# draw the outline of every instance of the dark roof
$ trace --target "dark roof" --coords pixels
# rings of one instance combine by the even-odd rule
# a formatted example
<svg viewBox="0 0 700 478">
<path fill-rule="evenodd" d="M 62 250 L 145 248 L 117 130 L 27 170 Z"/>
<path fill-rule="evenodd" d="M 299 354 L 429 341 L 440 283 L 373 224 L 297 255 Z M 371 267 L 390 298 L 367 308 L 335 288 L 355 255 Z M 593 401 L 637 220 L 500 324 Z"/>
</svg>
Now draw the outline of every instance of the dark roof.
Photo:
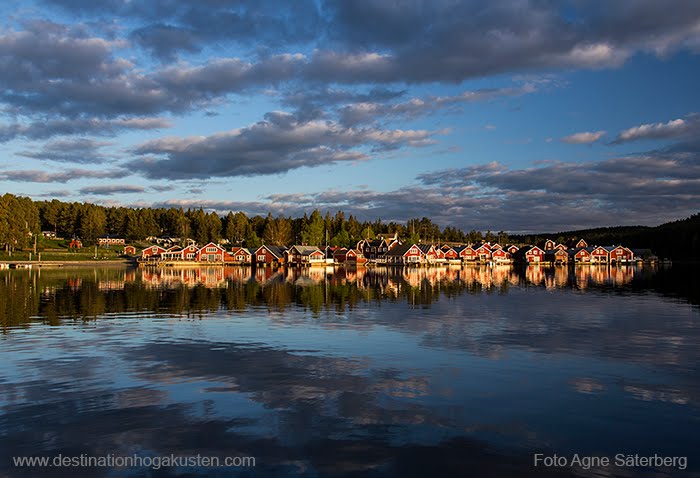
<svg viewBox="0 0 700 478">
<path fill-rule="evenodd" d="M 284 252 L 288 249 L 284 246 L 280 246 L 264 245 L 260 247 L 265 247 L 270 253 L 279 259 L 283 258 L 284 256 Z"/>
<path fill-rule="evenodd" d="M 380 247 L 383 245 L 385 245 L 385 241 L 381 239 L 374 239 L 372 240 L 367 240 L 366 239 L 365 244 L 370 246 L 371 247 Z"/>
<path fill-rule="evenodd" d="M 389 250 L 385 255 L 388 256 L 403 256 L 407 251 L 413 247 L 413 245 L 403 244 L 401 245 L 397 245 Z"/>
<path fill-rule="evenodd" d="M 528 252 L 534 248 L 536 247 L 541 250 L 543 250 L 544 249 L 536 245 L 524 245 L 518 249 L 515 254 L 521 255 L 523 256 Z"/>
<path fill-rule="evenodd" d="M 427 254 L 433 246 L 430 244 L 418 244 L 417 246 L 422 252 Z"/>
<path fill-rule="evenodd" d="M 588 248 L 571 248 L 573 249 L 569 249 L 568 252 L 569 256 L 574 257 L 579 252 L 583 250 L 589 252 L 590 254 L 590 251 L 588 251 Z"/>
<path fill-rule="evenodd" d="M 300 255 L 304 256 L 308 256 L 316 252 L 319 252 L 323 254 L 323 250 L 322 252 L 318 247 L 314 246 L 300 245 L 295 245 L 290 248 L 291 249 L 295 249 Z"/>
<path fill-rule="evenodd" d="M 545 251 L 545 256 L 551 256 L 559 254 L 561 255 L 562 253 L 566 254 L 567 252 L 566 250 L 558 249 L 554 248 L 556 249 L 553 249 Z"/>
</svg>

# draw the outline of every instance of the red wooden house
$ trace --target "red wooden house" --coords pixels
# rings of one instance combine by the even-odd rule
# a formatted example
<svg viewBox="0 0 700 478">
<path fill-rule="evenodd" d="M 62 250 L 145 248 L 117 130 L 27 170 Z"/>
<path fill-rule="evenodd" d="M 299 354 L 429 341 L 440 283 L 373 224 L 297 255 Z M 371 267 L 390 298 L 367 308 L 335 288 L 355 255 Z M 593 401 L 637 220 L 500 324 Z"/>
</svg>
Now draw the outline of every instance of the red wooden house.
<svg viewBox="0 0 700 478">
<path fill-rule="evenodd" d="M 511 262 L 511 256 L 509 252 L 501 248 L 498 248 L 492 252 L 491 256 L 491 260 L 496 263 L 507 263 Z"/>
<path fill-rule="evenodd" d="M 385 255 L 387 264 L 403 265 L 414 264 L 419 264 L 425 261 L 425 255 L 417 245 L 397 245 L 390 249 Z"/>
<path fill-rule="evenodd" d="M 576 249 L 587 248 L 588 246 L 587 242 L 584 239 L 580 239 L 575 245 L 575 247 Z"/>
<path fill-rule="evenodd" d="M 250 264 L 252 261 L 252 254 L 247 248 L 239 247 L 234 247 L 229 253 L 233 260 L 231 261 L 234 262 L 244 264 Z"/>
<path fill-rule="evenodd" d="M 511 255 L 512 257 L 519 249 L 519 247 L 515 245 L 509 245 L 506 247 L 507 253 L 508 251 Z"/>
<path fill-rule="evenodd" d="M 430 263 L 434 263 L 438 262 L 439 257 L 438 250 L 433 245 L 427 244 L 421 244 L 417 246 L 422 252 L 426 262 Z M 444 261 L 444 253 L 443 255 L 443 263 Z"/>
<path fill-rule="evenodd" d="M 546 240 L 546 241 L 544 245 L 544 249 L 545 251 L 554 249 L 556 246 L 556 242 L 550 239 Z"/>
<path fill-rule="evenodd" d="M 569 256 L 567 252 L 557 247 L 553 249 L 545 252 L 545 261 L 547 262 L 563 264 L 567 263 Z"/>
<path fill-rule="evenodd" d="M 181 260 L 188 260 L 192 261 L 196 259 L 199 248 L 196 246 L 192 244 L 191 244 L 181 250 Z"/>
<path fill-rule="evenodd" d="M 567 252 L 567 249 L 566 245 L 562 244 L 557 244 L 554 249 Z"/>
<path fill-rule="evenodd" d="M 537 246 L 524 246 L 517 251 L 516 256 L 517 260 L 528 263 L 537 263 L 544 262 L 545 258 L 545 251 Z"/>
<path fill-rule="evenodd" d="M 445 257 L 446 262 L 456 262 L 460 261 L 459 255 L 457 251 L 452 247 L 447 246 L 449 247 L 446 249 L 442 249 Z"/>
<path fill-rule="evenodd" d="M 609 259 L 609 252 L 605 247 L 601 246 L 596 247 L 588 248 L 586 249 L 589 250 L 591 257 L 591 263 L 607 263 Z"/>
<path fill-rule="evenodd" d="M 195 260 L 201 262 L 225 262 L 226 250 L 221 246 L 212 242 L 211 242 L 198 250 L 195 257 Z"/>
<path fill-rule="evenodd" d="M 133 256 L 136 255 L 136 249 L 134 246 L 128 245 L 124 247 L 123 255 L 129 255 Z"/>
<path fill-rule="evenodd" d="M 458 251 L 460 259 L 464 262 L 469 262 L 476 261 L 478 256 L 473 246 L 469 245 L 470 246 L 464 246 Z"/>
<path fill-rule="evenodd" d="M 437 263 L 444 263 L 447 261 L 445 253 L 441 248 L 435 247 L 435 252 L 437 257 L 436 260 Z"/>
<path fill-rule="evenodd" d="M 581 263 L 587 263 L 591 261 L 591 255 L 589 251 L 585 248 L 579 248 L 577 249 L 572 249 L 568 251 L 569 257 L 570 262 Z"/>
<path fill-rule="evenodd" d="M 480 262 L 487 262 L 491 260 L 492 256 L 492 251 L 490 245 L 487 243 L 477 245 L 473 246 L 473 250 L 475 251 L 476 255 L 476 260 Z"/>
<path fill-rule="evenodd" d="M 270 264 L 277 263 L 281 264 L 285 262 L 285 254 L 286 248 L 278 246 L 262 245 L 255 252 L 255 262 L 265 264 Z"/>
<path fill-rule="evenodd" d="M 366 263 L 367 259 L 365 258 L 360 250 L 356 249 L 338 248 L 334 253 L 333 257 L 335 262 L 340 263 L 346 263 L 352 265 L 361 265 Z"/>
<path fill-rule="evenodd" d="M 287 263 L 292 264 L 304 265 L 319 264 L 325 264 L 325 253 L 315 246 L 295 245 L 285 252 Z"/>
<path fill-rule="evenodd" d="M 621 263 L 632 262 L 634 256 L 633 252 L 629 249 L 625 247 L 621 246 L 610 246 L 605 248 L 607 249 L 609 254 L 609 262 L 613 263 Z"/>
<path fill-rule="evenodd" d="M 162 253 L 166 252 L 166 249 L 156 245 L 153 245 L 143 250 L 141 256 L 144 259 L 156 258 L 160 258 Z"/>
<path fill-rule="evenodd" d="M 338 263 L 342 263 L 346 262 L 347 259 L 348 249 L 344 247 L 340 247 L 333 251 L 333 256 L 334 262 Z"/>
</svg>

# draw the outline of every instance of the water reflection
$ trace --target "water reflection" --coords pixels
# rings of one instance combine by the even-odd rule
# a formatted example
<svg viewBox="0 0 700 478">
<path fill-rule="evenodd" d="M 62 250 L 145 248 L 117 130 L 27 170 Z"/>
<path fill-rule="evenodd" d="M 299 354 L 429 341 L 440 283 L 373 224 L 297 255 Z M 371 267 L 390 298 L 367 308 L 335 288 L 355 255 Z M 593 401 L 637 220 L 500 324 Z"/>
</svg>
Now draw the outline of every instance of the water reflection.
<svg viewBox="0 0 700 478">
<path fill-rule="evenodd" d="M 606 455 L 629 453 L 693 455 L 700 414 L 700 330 L 697 281 L 689 268 L 595 267 L 571 268 L 494 266 L 398 269 L 286 268 L 78 269 L 3 271 L 0 275 L 0 441 L 0 477 L 38 476 L 37 469 L 13 468 L 8 460 L 14 455 L 129 455 L 134 452 L 153 455 L 255 456 L 259 465 L 251 476 L 581 476 L 582 470 L 545 471 L 531 467 L 533 451 Z M 586 476 L 682 476 L 675 470 L 611 470 L 589 470 Z M 186 470 L 190 476 L 231 476 L 231 470 Z M 123 476 L 105 469 L 80 470 L 79 476 Z M 149 474 L 136 470 L 133 476 L 185 476 L 182 469 Z M 48 476 L 76 475 L 75 470 L 42 470 Z"/>
<path fill-rule="evenodd" d="M 264 305 L 272 309 L 284 310 L 293 304 L 306 306 L 318 314 L 326 308 L 342 309 L 373 301 L 405 300 L 416 306 L 427 307 L 439 300 L 441 295 L 448 296 L 497 292 L 507 293 L 510 288 L 523 289 L 538 287 L 549 289 L 565 289 L 609 294 L 613 293 L 656 292 L 682 298 L 694 304 L 700 304 L 700 282 L 693 270 L 676 267 L 673 271 L 632 266 L 619 267 L 591 266 L 573 268 L 533 266 L 519 268 L 507 265 L 486 267 L 398 268 L 352 269 L 325 267 L 300 269 L 296 268 L 204 267 L 198 268 L 84 269 L 0 271 L 0 327 L 4 330 L 11 326 L 38 320 L 53 322 L 61 317 L 82 318 L 96 317 L 106 313 L 139 310 L 178 314 L 211 312 L 219 309 L 244 310 L 252 306 Z"/>
</svg>

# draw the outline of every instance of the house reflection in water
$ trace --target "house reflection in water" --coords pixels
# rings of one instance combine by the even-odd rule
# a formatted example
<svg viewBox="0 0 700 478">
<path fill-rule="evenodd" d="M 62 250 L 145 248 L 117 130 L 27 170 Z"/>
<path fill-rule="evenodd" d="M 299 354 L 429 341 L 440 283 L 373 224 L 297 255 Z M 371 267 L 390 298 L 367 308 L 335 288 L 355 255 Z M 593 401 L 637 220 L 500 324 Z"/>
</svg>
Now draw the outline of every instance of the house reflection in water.
<svg viewBox="0 0 700 478">
<path fill-rule="evenodd" d="M 230 282 L 245 282 L 253 280 L 262 285 L 272 282 L 284 282 L 298 286 L 308 286 L 327 282 L 332 284 L 353 283 L 359 287 L 396 290 L 399 284 L 415 288 L 434 286 L 445 283 L 459 283 L 469 286 L 478 286 L 483 289 L 508 286 L 542 286 L 550 289 L 570 287 L 585 289 L 591 284 L 604 285 L 623 285 L 630 282 L 642 267 L 636 266 L 611 267 L 606 265 L 573 268 L 530 265 L 523 267 L 507 265 L 458 267 L 452 266 L 427 268 L 356 268 L 332 267 L 302 268 L 264 267 L 253 268 L 244 266 L 226 267 L 176 268 L 172 267 L 129 270 L 121 280 L 100 280 L 100 288 L 104 290 L 123 288 L 124 283 L 139 281 L 152 287 L 163 288 L 183 286 L 189 287 L 202 286 L 213 288 L 227 287 Z M 81 277 L 68 280 L 71 287 L 80 287 Z"/>
<path fill-rule="evenodd" d="M 356 304 L 387 300 L 408 302 L 413 305 L 430 306 L 444 296 L 490 292 L 507 293 L 510 288 L 537 288 L 582 290 L 597 289 L 604 291 L 623 287 L 630 291 L 645 287 L 647 282 L 653 281 L 655 290 L 686 291 L 685 295 L 699 302 L 694 272 L 666 274 L 661 266 L 637 265 L 624 266 L 592 265 L 574 268 L 533 265 L 527 266 L 485 265 L 481 266 L 450 266 L 426 268 L 406 268 L 384 267 L 362 268 L 328 267 L 306 268 L 223 266 L 175 268 L 171 267 L 127 269 L 107 268 L 40 269 L 25 271 L 0 271 L 0 314 L 4 325 L 31 322 L 33 317 L 44 316 L 50 321 L 73 314 L 78 317 L 95 317 L 107 311 L 134 310 L 164 310 L 177 314 L 222 309 L 245 309 L 250 306 L 265 305 L 279 311 L 294 305 L 310 307 L 314 313 L 329 307 L 339 309 Z M 682 282 L 672 282 L 682 276 Z"/>
</svg>

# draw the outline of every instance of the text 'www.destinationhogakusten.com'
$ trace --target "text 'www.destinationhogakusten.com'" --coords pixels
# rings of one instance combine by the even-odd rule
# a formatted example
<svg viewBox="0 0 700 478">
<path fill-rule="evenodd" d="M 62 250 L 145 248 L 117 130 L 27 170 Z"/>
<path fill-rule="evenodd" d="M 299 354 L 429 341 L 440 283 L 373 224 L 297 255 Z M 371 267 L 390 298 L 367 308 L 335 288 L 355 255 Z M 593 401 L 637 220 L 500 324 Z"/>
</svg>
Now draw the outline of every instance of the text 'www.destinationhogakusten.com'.
<svg viewBox="0 0 700 478">
<path fill-rule="evenodd" d="M 120 456 L 114 455 L 94 456 L 82 454 L 75 456 L 58 455 L 54 456 L 19 456 L 11 458 L 15 467 L 30 468 L 58 468 L 62 467 L 71 468 L 146 468 L 156 470 L 163 468 L 223 468 L 256 467 L 255 457 L 241 456 L 228 456 L 224 457 L 195 455 L 191 456 L 168 455 L 164 456 L 146 456 L 142 455 Z"/>
</svg>

